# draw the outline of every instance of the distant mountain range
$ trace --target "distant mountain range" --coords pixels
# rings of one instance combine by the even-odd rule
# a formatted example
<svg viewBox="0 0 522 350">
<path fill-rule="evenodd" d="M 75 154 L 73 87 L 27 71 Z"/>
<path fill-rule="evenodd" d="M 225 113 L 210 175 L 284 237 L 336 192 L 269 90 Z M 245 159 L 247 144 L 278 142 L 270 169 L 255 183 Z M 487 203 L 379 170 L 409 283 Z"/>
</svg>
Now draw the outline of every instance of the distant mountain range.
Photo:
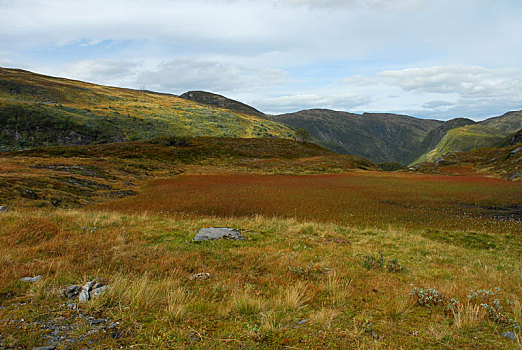
<svg viewBox="0 0 522 350">
<path fill-rule="evenodd" d="M 480 147 L 492 147 L 500 145 L 506 137 L 522 128 L 522 111 L 515 111 L 477 123 L 467 118 L 457 118 L 447 121 L 416 118 L 410 116 L 384 113 L 370 113 L 358 114 L 322 109 L 314 109 L 279 115 L 269 116 L 250 106 L 223 96 L 203 91 L 190 91 L 178 96 L 160 93 L 103 86 L 37 74 L 21 70 L 0 68 L 0 151 L 12 150 L 51 145 L 68 145 L 143 140 L 172 135 L 234 137 L 265 137 L 294 138 L 294 130 L 301 128 L 310 131 L 313 141 L 335 152 L 362 156 L 374 162 L 399 162 L 406 165 L 417 162 L 433 160 L 449 152 L 468 151 Z"/>
<path fill-rule="evenodd" d="M 340 153 L 360 155 L 374 162 L 399 162 L 403 164 L 409 164 L 416 161 L 430 160 L 446 152 L 455 151 L 467 151 L 479 147 L 492 147 L 498 145 L 508 135 L 515 132 L 522 127 L 522 111 L 509 113 L 477 123 L 469 119 L 459 118 L 444 122 L 436 120 L 415 118 L 410 116 L 382 113 L 371 113 L 357 114 L 321 109 L 314 109 L 274 116 L 273 119 L 294 128 L 303 128 L 309 130 L 317 143 Z"/>
</svg>

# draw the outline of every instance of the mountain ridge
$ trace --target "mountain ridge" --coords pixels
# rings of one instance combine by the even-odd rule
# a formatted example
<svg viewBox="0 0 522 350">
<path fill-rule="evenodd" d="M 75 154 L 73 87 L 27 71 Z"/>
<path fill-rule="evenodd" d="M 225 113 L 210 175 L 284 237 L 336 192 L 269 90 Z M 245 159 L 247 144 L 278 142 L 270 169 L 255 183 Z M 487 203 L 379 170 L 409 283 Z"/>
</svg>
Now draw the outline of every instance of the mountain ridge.
<svg viewBox="0 0 522 350">
<path fill-rule="evenodd" d="M 522 127 L 522 111 L 513 111 L 479 122 L 464 118 L 457 118 L 447 121 L 418 118 L 401 114 L 385 113 L 365 113 L 361 114 L 318 108 L 277 115 L 268 115 L 250 106 L 218 94 L 202 91 L 189 91 L 179 96 L 173 94 L 106 86 L 69 79 L 53 77 L 18 69 L 0 68 L 0 151 L 52 145 L 68 145 L 133 141 L 172 136 L 265 137 L 295 138 L 294 131 L 300 128 L 309 130 L 313 141 L 335 152 L 360 156 L 375 162 L 399 162 L 405 165 L 439 156 L 446 152 L 466 150 L 497 145 L 497 141 Z M 482 133 L 482 137 L 477 137 L 478 129 Z"/>
</svg>

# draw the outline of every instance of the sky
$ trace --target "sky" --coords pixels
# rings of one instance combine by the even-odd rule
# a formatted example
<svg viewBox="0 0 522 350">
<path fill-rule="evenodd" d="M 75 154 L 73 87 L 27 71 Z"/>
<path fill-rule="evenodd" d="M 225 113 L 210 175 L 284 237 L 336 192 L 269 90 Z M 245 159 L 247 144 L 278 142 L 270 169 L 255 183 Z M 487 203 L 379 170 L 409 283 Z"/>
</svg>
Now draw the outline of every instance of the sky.
<svg viewBox="0 0 522 350">
<path fill-rule="evenodd" d="M 522 0 L 176 0 L 92 0 L 88 1 L 32 0 L 0 0 L 0 66 L 25 69 L 39 73 L 108 85 L 180 94 L 190 90 L 206 90 L 244 102 L 266 113 L 277 114 L 313 108 L 324 108 L 354 112 L 390 112 L 443 120 L 461 116 L 479 120 L 522 109 Z"/>
</svg>

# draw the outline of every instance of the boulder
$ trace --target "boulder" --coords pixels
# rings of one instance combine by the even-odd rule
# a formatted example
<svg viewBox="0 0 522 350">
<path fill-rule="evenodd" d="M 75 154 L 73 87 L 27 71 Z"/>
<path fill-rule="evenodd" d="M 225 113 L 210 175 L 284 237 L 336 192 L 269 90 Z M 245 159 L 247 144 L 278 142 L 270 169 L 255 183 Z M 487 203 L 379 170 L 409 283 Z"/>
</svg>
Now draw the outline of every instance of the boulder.
<svg viewBox="0 0 522 350">
<path fill-rule="evenodd" d="M 94 281 L 89 281 L 91 282 L 87 282 L 81 289 L 81 291 L 79 294 L 79 301 L 82 302 L 86 302 L 101 295 L 106 292 L 107 288 L 108 290 L 109 285 L 103 285 L 102 283 Z"/>
<path fill-rule="evenodd" d="M 225 238 L 226 239 L 231 239 L 238 240 L 245 239 L 245 237 L 241 235 L 240 231 L 236 229 L 232 228 L 223 228 L 212 227 L 208 228 L 202 228 L 196 235 L 193 239 L 193 241 L 198 241 L 213 240 Z"/>
<path fill-rule="evenodd" d="M 96 283 L 95 281 L 92 281 L 85 283 L 81 290 L 80 294 L 79 295 L 79 301 L 82 302 L 88 302 L 86 301 L 90 300 L 90 293 L 93 287 Z"/>
<path fill-rule="evenodd" d="M 25 282 L 33 283 L 36 282 L 42 278 L 42 276 L 40 275 L 32 277 L 24 277 L 20 279 L 20 281 Z"/>
</svg>

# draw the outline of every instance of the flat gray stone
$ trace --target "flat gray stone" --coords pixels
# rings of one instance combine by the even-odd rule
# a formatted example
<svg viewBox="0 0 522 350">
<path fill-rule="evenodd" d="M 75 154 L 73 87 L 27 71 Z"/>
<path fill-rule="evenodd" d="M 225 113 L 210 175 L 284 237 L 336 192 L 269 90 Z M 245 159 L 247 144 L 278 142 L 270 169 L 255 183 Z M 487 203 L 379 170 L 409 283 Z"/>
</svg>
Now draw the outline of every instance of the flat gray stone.
<svg viewBox="0 0 522 350">
<path fill-rule="evenodd" d="M 0 206 L 0 213 L 7 212 L 8 212 L 8 208 L 5 206 Z"/>
<path fill-rule="evenodd" d="M 515 341 L 517 341 L 517 338 L 514 332 L 509 331 L 504 333 L 501 335 L 505 338 Z"/>
<path fill-rule="evenodd" d="M 24 277 L 20 279 L 20 281 L 25 282 L 33 283 L 41 279 L 43 277 L 40 275 L 32 277 Z"/>
<path fill-rule="evenodd" d="M 56 347 L 54 346 L 41 346 L 39 347 L 35 347 L 31 350 L 56 350 Z"/>
<path fill-rule="evenodd" d="M 193 241 L 202 241 L 209 240 L 224 239 L 222 238 L 228 239 L 232 239 L 236 240 L 245 239 L 241 234 L 239 230 L 232 228 L 221 228 L 211 227 L 209 228 L 202 228 L 196 235 L 193 239 Z"/>
</svg>

